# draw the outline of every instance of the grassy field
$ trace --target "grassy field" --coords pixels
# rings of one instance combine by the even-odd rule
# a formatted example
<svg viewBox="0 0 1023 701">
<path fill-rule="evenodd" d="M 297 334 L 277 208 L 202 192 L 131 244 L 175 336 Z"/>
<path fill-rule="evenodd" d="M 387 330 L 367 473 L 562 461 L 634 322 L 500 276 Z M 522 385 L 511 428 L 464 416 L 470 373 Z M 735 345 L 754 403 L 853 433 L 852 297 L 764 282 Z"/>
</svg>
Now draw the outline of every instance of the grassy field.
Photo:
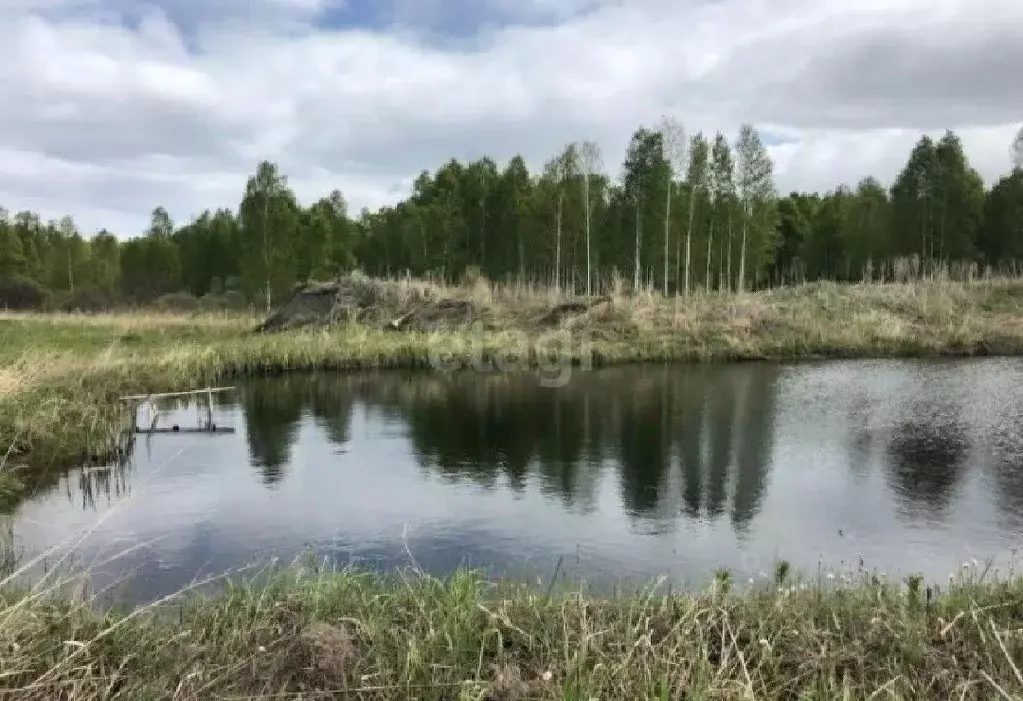
<svg viewBox="0 0 1023 701">
<path fill-rule="evenodd" d="M 994 354 L 1023 354 L 1023 279 L 995 279 L 968 283 L 940 281 L 905 284 L 865 285 L 814 284 L 741 295 L 699 295 L 683 299 L 665 299 L 655 295 L 620 296 L 553 329 L 531 327 L 529 310 L 558 301 L 551 293 L 496 289 L 484 285 L 444 291 L 486 303 L 490 319 L 485 329 L 453 332 L 389 332 L 356 323 L 267 334 L 253 333 L 258 318 L 244 315 L 177 315 L 142 313 L 94 315 L 0 313 L 0 506 L 30 487 L 52 467 L 108 456 L 119 443 L 126 418 L 120 395 L 197 388 L 236 376 L 304 369 L 336 369 L 472 367 L 517 359 L 554 370 L 571 362 L 611 363 L 686 361 Z"/>
<path fill-rule="evenodd" d="M 487 581 L 473 572 L 460 572 L 442 581 L 411 570 L 382 575 L 295 566 L 272 571 L 259 586 L 239 580 L 212 596 L 187 595 L 129 611 L 101 612 L 89 601 L 41 593 L 0 595 L 0 697 L 26 699 L 253 699 L 257 698 L 510 699 L 1018 699 L 1023 692 L 1023 580 L 1011 575 L 984 580 L 969 566 L 939 591 L 925 590 L 917 580 L 891 584 L 865 573 L 851 581 L 819 579 L 802 585 L 777 566 L 775 578 L 734 592 L 724 572 L 705 591 L 654 595 L 653 587 L 606 599 L 558 588 L 552 591 Z"/>
</svg>

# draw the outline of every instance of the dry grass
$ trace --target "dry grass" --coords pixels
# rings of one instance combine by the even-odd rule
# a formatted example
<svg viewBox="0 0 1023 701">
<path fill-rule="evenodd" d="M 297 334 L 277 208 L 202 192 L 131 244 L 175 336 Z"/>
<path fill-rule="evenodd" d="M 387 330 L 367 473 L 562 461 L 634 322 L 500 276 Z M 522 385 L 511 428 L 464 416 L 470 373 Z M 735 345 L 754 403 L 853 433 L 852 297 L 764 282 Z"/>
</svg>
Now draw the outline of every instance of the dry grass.
<svg viewBox="0 0 1023 701">
<path fill-rule="evenodd" d="M 615 341 L 639 342 L 645 350 L 639 354 L 650 353 L 653 359 L 785 359 L 817 355 L 836 356 L 1021 353 L 1023 345 L 1023 278 L 987 278 L 960 282 L 940 277 L 925 281 L 879 284 L 843 284 L 823 282 L 745 294 L 696 293 L 684 298 L 667 298 L 646 290 L 634 295 L 612 294 L 608 302 L 565 322 L 563 328 L 595 340 L 611 362 L 622 349 Z M 480 279 L 471 287 L 445 287 L 418 281 L 399 282 L 413 295 L 467 299 L 485 310 L 488 330 L 536 333 L 535 321 L 551 306 L 571 299 L 556 291 L 490 284 Z"/>
<path fill-rule="evenodd" d="M 318 568 L 315 564 L 265 572 L 258 580 L 232 580 L 220 595 L 182 595 L 129 611 L 102 613 L 91 603 L 39 591 L 0 598 L 0 696 L 23 699 L 205 699 L 209 698 L 530 699 L 1016 699 L 1023 693 L 1023 581 L 1011 576 L 983 581 L 970 569 L 941 591 L 924 590 L 918 579 L 901 586 L 864 573 L 854 581 L 795 583 L 784 577 L 732 593 L 724 573 L 705 591 L 664 595 L 651 587 L 609 599 L 561 588 L 546 594 L 526 587 L 492 583 L 471 572 L 460 572 L 442 581 L 413 570 L 381 575 Z"/>
<path fill-rule="evenodd" d="M 31 383 L 30 379 L 24 375 L 26 369 L 22 367 L 22 363 L 17 363 L 7 367 L 0 368 L 0 398 L 17 394 L 26 390 Z"/>
</svg>

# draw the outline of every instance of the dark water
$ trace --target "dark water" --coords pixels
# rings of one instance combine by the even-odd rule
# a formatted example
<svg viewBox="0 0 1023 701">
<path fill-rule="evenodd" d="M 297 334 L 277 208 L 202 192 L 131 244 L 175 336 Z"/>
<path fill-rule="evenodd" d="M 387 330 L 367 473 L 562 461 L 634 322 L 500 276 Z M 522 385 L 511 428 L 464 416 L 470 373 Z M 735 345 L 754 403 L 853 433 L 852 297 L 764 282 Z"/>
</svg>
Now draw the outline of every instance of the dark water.
<svg viewBox="0 0 1023 701">
<path fill-rule="evenodd" d="M 235 435 L 158 435 L 140 439 L 131 466 L 69 473 L 56 488 L 23 504 L 13 518 L 16 543 L 28 556 L 63 543 L 77 564 L 93 566 L 95 587 L 130 574 L 134 595 L 149 599 L 198 577 L 275 556 L 288 560 L 309 549 L 338 562 L 385 568 L 411 563 L 441 574 L 466 563 L 511 576 L 585 578 L 596 587 L 666 575 L 681 584 L 703 585 L 718 567 L 730 568 L 740 582 L 768 571 L 780 557 L 803 571 L 863 565 L 892 575 L 919 572 L 941 581 L 966 560 L 994 558 L 1004 566 L 1023 533 L 1023 361 L 970 360 L 624 368 L 575 374 L 567 386 L 548 389 L 533 376 L 520 374 L 312 375 L 249 381 L 216 409 L 217 424 L 236 427 Z M 165 420 L 195 426 L 198 410 L 186 406 Z"/>
</svg>

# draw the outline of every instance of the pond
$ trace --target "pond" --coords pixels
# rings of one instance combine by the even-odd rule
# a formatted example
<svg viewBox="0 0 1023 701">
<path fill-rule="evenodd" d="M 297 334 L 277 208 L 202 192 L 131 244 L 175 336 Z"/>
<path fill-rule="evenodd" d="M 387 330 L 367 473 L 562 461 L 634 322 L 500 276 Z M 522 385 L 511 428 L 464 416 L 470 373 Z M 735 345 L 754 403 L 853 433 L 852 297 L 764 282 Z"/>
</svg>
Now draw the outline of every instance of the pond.
<svg viewBox="0 0 1023 701">
<path fill-rule="evenodd" d="M 287 560 L 312 552 L 339 565 L 384 568 L 413 564 L 440 575 L 466 564 L 499 575 L 548 582 L 554 576 L 584 580 L 599 590 L 664 576 L 681 586 L 704 586 L 717 568 L 729 568 L 737 582 L 769 573 L 779 558 L 811 576 L 823 568 L 876 570 L 896 577 L 919 572 L 941 582 L 965 561 L 992 558 L 1003 568 L 1023 535 L 1023 362 L 1013 359 L 867 361 L 689 366 L 635 366 L 574 373 L 564 386 L 548 387 L 531 373 L 337 374 L 293 375 L 245 381 L 214 406 L 215 423 L 235 433 L 140 435 L 132 459 L 121 467 L 70 471 L 55 487 L 24 502 L 12 517 L 15 546 L 27 557 L 49 550 L 40 567 L 52 568 L 59 560 L 93 568 L 93 587 L 127 581 L 131 598 L 153 599 L 200 577 L 276 558 Z M 161 424 L 197 425 L 199 408 L 185 405 L 160 418 Z"/>
</svg>

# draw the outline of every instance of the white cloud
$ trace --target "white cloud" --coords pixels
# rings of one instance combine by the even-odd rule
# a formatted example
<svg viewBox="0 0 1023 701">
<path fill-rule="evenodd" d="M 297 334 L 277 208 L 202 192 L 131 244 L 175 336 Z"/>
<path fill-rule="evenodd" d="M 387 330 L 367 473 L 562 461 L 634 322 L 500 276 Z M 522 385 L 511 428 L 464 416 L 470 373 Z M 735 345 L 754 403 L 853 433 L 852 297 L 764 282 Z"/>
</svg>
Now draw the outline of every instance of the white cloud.
<svg viewBox="0 0 1023 701">
<path fill-rule="evenodd" d="M 751 121 L 785 141 L 773 148 L 779 189 L 824 189 L 871 174 L 890 181 L 921 131 L 954 128 L 963 136 L 974 164 L 989 181 L 1008 168 L 1014 119 L 1023 119 L 1023 50 L 1015 39 L 1023 30 L 1023 4 L 1000 0 L 904 0 L 820 3 L 808 0 L 574 1 L 572 14 L 547 0 L 519 4 L 490 0 L 500 16 L 561 17 L 556 24 L 507 26 L 480 35 L 471 47 L 439 45 L 408 31 L 332 30 L 315 26 L 316 14 L 338 3 L 325 0 L 230 0 L 224 3 L 166 0 L 162 11 L 132 0 L 47 0 L 47 4 L 12 2 L 0 9 L 0 45 L 6 46 L 0 81 L 6 108 L 0 112 L 0 203 L 10 209 L 31 207 L 50 217 L 72 212 L 86 231 L 106 226 L 123 235 L 141 231 L 153 206 L 163 204 L 180 220 L 207 207 L 236 205 L 248 174 L 263 156 L 279 161 L 304 201 L 340 187 L 355 209 L 392 202 L 420 169 L 438 167 L 446 158 L 491 155 L 501 161 L 520 151 L 536 167 L 570 139 L 596 138 L 605 149 L 605 163 L 616 172 L 631 130 L 670 111 L 692 128 L 734 134 L 741 121 Z M 129 12 L 130 24 L 111 20 Z"/>
</svg>

